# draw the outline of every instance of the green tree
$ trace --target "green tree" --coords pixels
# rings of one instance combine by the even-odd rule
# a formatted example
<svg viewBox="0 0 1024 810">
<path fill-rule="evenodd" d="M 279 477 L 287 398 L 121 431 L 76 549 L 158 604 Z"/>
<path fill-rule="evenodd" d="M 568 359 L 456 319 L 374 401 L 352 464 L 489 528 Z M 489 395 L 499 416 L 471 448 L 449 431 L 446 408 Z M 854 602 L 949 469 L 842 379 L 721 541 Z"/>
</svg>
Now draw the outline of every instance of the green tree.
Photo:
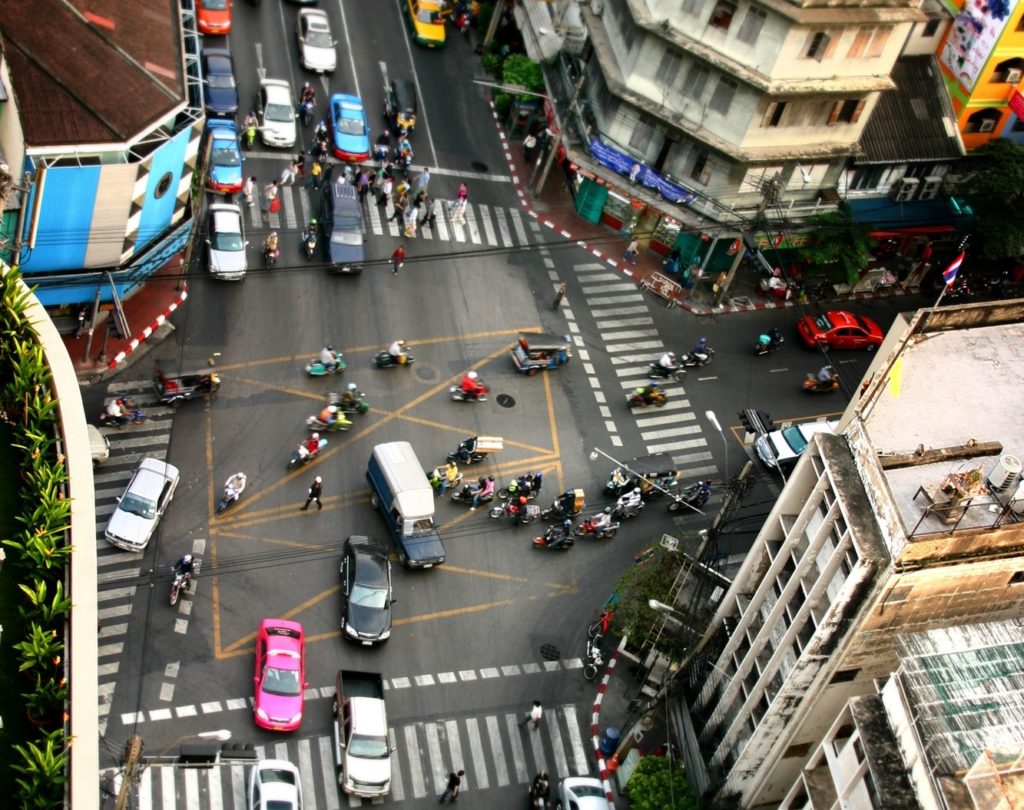
<svg viewBox="0 0 1024 810">
<path fill-rule="evenodd" d="M 996 138 L 977 150 L 967 163 L 966 177 L 958 190 L 970 204 L 977 219 L 976 232 L 980 239 L 981 255 L 988 259 L 1017 258 L 1024 254 L 1024 220 L 1021 216 L 1021 207 L 1024 203 L 1024 149 L 1012 141 Z"/>
<path fill-rule="evenodd" d="M 855 222 L 848 207 L 844 204 L 838 211 L 814 216 L 810 219 L 813 229 L 808 242 L 797 251 L 799 259 L 812 265 L 812 269 L 824 272 L 831 280 L 852 285 L 856 283 L 867 265 L 877 241 L 870 236 L 871 225 Z"/>
<path fill-rule="evenodd" d="M 525 90 L 535 93 L 545 93 L 544 77 L 539 64 L 530 60 L 527 56 L 520 54 L 512 54 L 505 58 L 501 68 L 501 79 L 503 84 L 520 86 Z M 495 95 L 494 100 L 495 107 L 502 116 L 508 109 L 514 97 L 524 102 L 537 101 L 536 96 L 526 95 L 512 95 L 498 91 Z"/>
<path fill-rule="evenodd" d="M 658 756 L 646 756 L 641 758 L 628 783 L 628 794 L 632 810 L 664 810 L 669 807 L 675 810 L 699 810 L 699 801 L 694 790 L 687 781 L 681 764 L 677 761 Z"/>
<path fill-rule="evenodd" d="M 680 561 L 676 555 L 659 550 L 654 556 L 641 565 L 635 565 L 625 571 L 616 588 L 620 600 L 615 609 L 615 625 L 620 633 L 627 634 L 632 644 L 638 645 L 642 643 L 648 632 L 665 620 L 665 616 L 649 606 L 649 600 L 653 599 L 664 602 L 679 571 Z M 695 643 L 697 637 L 674 623 L 669 624 L 658 640 L 657 649 L 673 661 L 680 661 L 685 651 Z M 693 628 L 698 634 L 702 628 Z"/>
</svg>

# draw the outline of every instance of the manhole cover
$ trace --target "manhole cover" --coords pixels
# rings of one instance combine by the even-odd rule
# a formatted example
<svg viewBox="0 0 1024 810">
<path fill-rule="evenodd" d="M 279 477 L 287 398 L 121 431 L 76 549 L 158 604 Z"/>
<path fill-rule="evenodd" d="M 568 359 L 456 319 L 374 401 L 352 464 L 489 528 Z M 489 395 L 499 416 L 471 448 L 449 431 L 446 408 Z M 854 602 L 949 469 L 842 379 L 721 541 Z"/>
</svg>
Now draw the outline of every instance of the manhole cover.
<svg viewBox="0 0 1024 810">
<path fill-rule="evenodd" d="M 540 648 L 540 654 L 545 661 L 555 661 L 560 660 L 561 656 L 560 650 L 554 644 L 543 644 Z"/>
<path fill-rule="evenodd" d="M 514 407 L 516 403 L 514 398 L 512 396 L 505 394 L 500 394 L 496 397 L 496 401 L 501 407 L 508 408 Z"/>
<path fill-rule="evenodd" d="M 486 172 L 490 170 L 487 164 L 477 161 L 472 161 L 471 165 L 473 169 L 479 172 Z"/>
<path fill-rule="evenodd" d="M 430 383 L 435 381 L 439 378 L 437 370 L 433 367 L 422 365 L 417 365 L 415 368 L 415 375 L 419 381 Z"/>
</svg>

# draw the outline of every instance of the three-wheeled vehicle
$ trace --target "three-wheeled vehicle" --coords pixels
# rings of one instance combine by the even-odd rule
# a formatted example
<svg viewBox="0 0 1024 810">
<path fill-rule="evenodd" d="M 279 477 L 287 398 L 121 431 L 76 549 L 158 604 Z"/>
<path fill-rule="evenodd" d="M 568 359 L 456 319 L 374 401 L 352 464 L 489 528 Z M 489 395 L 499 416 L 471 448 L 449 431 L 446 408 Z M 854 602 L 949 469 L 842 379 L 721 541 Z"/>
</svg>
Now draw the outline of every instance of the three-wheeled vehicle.
<svg viewBox="0 0 1024 810">
<path fill-rule="evenodd" d="M 610 475 L 605 487 L 605 494 L 616 498 L 638 486 L 643 500 L 651 500 L 668 492 L 674 494 L 679 486 L 679 472 L 674 468 L 672 458 L 663 452 L 633 459 L 624 467 L 616 467 Z"/>
<path fill-rule="evenodd" d="M 415 128 L 417 113 L 417 100 L 415 86 L 412 81 L 405 79 L 395 79 L 388 82 L 385 88 L 384 114 L 389 126 L 395 135 L 404 129 L 410 132 Z"/>
<path fill-rule="evenodd" d="M 169 377 L 158 368 L 153 379 L 154 387 L 161 404 L 170 405 L 176 408 L 182 401 L 211 396 L 216 393 L 220 385 L 220 376 L 213 372 L 200 372 Z"/>
<path fill-rule="evenodd" d="M 522 333 L 510 352 L 517 371 L 533 376 L 541 369 L 551 369 L 559 367 L 570 360 L 572 356 L 572 347 L 569 335 L 559 337 L 554 335 Z"/>
</svg>

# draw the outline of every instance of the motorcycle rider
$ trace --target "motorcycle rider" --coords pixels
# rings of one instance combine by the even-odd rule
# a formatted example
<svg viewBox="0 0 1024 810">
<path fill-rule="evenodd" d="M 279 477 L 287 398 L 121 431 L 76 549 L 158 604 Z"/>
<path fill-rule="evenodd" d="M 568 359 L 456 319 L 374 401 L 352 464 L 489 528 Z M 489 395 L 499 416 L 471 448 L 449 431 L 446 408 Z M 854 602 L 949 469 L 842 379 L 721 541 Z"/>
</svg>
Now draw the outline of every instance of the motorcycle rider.
<svg viewBox="0 0 1024 810">
<path fill-rule="evenodd" d="M 835 381 L 835 369 L 830 365 L 825 365 L 817 372 L 816 381 L 820 387 L 831 386 Z"/>
<path fill-rule="evenodd" d="M 493 476 L 489 476 L 485 478 L 481 477 L 478 481 L 479 486 L 474 492 L 471 506 L 471 510 L 475 510 L 479 504 L 480 500 L 488 496 L 492 496 L 495 489 L 495 480 Z"/>
<path fill-rule="evenodd" d="M 587 522 L 591 531 L 596 534 L 600 534 L 605 529 L 611 525 L 612 521 L 612 507 L 607 507 Z"/>
<path fill-rule="evenodd" d="M 247 143 L 250 147 L 254 141 L 256 133 L 258 129 L 258 119 L 254 111 L 250 111 L 244 120 L 243 125 L 243 130 Z"/>
<path fill-rule="evenodd" d="M 314 432 L 309 438 L 301 442 L 300 442 L 298 450 L 300 457 L 304 458 L 318 452 L 319 448 L 319 433 Z"/>
<path fill-rule="evenodd" d="M 517 499 L 511 499 L 507 508 L 508 513 L 513 519 L 513 524 L 520 524 L 526 516 L 528 500 L 525 496 L 521 496 Z"/>
<path fill-rule="evenodd" d="M 122 398 L 112 399 L 106 408 L 106 413 L 110 421 L 116 424 L 120 424 L 126 422 L 129 416 L 127 409 L 124 405 Z"/>
<path fill-rule="evenodd" d="M 225 486 L 224 495 L 224 499 L 226 503 L 230 503 L 237 499 L 241 493 L 241 489 L 244 484 L 246 477 L 244 473 L 240 472 L 229 478 Z"/>
<path fill-rule="evenodd" d="M 318 228 L 318 222 L 316 218 L 311 218 L 309 223 L 303 234 L 303 240 L 304 244 L 312 241 L 315 247 Z"/>
<path fill-rule="evenodd" d="M 191 590 L 189 584 L 192 580 L 194 576 L 194 561 L 192 555 L 186 553 L 174 564 L 174 572 L 175 576 L 181 576 L 182 580 L 181 587 Z"/>
<path fill-rule="evenodd" d="M 320 352 L 319 359 L 327 371 L 334 371 L 338 365 L 338 357 L 331 344 L 326 344 Z"/>
<path fill-rule="evenodd" d="M 707 337 L 701 336 L 690 354 L 700 363 L 706 362 L 709 358 L 709 347 Z"/>
<path fill-rule="evenodd" d="M 782 338 L 777 327 L 773 327 L 765 333 L 760 334 L 758 340 L 760 346 L 766 350 L 779 345 L 782 341 Z"/>
<path fill-rule="evenodd" d="M 453 462 L 448 462 L 445 467 L 439 481 L 439 489 L 438 496 L 443 497 L 448 489 L 456 485 L 459 479 L 459 471 L 457 465 Z"/>
<path fill-rule="evenodd" d="M 567 544 L 571 538 L 573 533 L 573 522 L 569 517 L 565 517 L 560 526 L 553 526 L 546 534 L 546 544 L 548 548 L 557 549 Z"/>
<path fill-rule="evenodd" d="M 635 388 L 634 393 L 641 397 L 645 404 L 651 404 L 660 398 L 666 396 L 661 388 L 656 381 L 652 379 L 647 386 Z"/>
<path fill-rule="evenodd" d="M 315 106 L 316 102 L 315 90 L 307 80 L 304 84 L 299 94 L 299 103 L 300 109 L 309 102 L 311 110 Z"/>
<path fill-rule="evenodd" d="M 638 509 L 642 501 L 642 495 L 639 488 L 634 488 L 620 497 L 618 503 L 620 511 L 627 515 Z"/>
<path fill-rule="evenodd" d="M 657 364 L 659 368 L 667 372 L 676 372 L 679 368 L 677 358 L 674 352 L 668 351 L 662 355 Z"/>
<path fill-rule="evenodd" d="M 356 408 L 359 404 L 359 400 L 356 394 L 357 390 L 357 385 L 354 383 L 349 383 L 341 398 L 341 407 L 346 410 L 351 410 Z"/>
<path fill-rule="evenodd" d="M 339 420 L 338 410 L 338 406 L 330 404 L 323 408 L 319 415 L 319 421 L 329 428 Z"/>
<path fill-rule="evenodd" d="M 460 384 L 460 388 L 465 399 L 473 400 L 477 399 L 486 392 L 486 387 L 479 380 L 479 374 L 475 371 L 469 371 L 463 378 Z"/>
<path fill-rule="evenodd" d="M 388 350 L 388 352 L 396 364 L 405 364 L 407 360 L 407 354 L 404 349 L 405 345 L 405 341 L 397 338 L 391 345 Z"/>
<path fill-rule="evenodd" d="M 275 260 L 279 252 L 278 245 L 278 235 L 276 231 L 273 231 L 266 239 L 264 245 L 264 255 L 268 262 Z"/>
<path fill-rule="evenodd" d="M 566 514 L 569 514 L 575 510 L 575 502 L 576 498 L 574 489 L 568 489 L 557 499 L 555 508 Z"/>
</svg>

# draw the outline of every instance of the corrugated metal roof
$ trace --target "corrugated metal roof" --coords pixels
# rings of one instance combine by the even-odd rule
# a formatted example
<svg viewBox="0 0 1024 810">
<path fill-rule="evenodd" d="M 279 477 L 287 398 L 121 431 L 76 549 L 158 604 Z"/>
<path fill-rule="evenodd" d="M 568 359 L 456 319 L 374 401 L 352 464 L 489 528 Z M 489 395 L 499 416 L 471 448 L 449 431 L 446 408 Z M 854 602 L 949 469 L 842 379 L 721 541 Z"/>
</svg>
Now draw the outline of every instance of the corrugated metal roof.
<svg viewBox="0 0 1024 810">
<path fill-rule="evenodd" d="M 125 3 L 114 0 L 5 0 L 0 20 L 4 51 L 28 147 L 65 146 L 94 143 L 119 143 L 131 140 L 184 102 L 186 93 L 182 71 L 180 12 L 176 0 L 144 3 Z"/>
<path fill-rule="evenodd" d="M 891 164 L 895 163 L 944 161 L 961 157 L 964 151 L 946 89 L 932 55 L 901 58 L 894 66 L 891 77 L 897 89 L 883 93 L 863 131 L 860 144 L 865 154 L 855 160 L 857 165 L 878 163 Z"/>
</svg>

